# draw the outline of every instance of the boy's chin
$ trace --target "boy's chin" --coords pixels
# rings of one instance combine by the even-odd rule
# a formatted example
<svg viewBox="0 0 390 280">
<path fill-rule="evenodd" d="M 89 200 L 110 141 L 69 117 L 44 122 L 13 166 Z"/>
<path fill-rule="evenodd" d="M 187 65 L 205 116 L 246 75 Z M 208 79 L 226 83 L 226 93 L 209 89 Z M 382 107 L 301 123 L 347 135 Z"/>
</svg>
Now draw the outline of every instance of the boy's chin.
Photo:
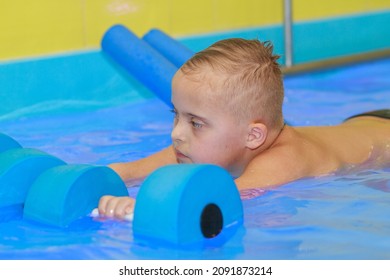
<svg viewBox="0 0 390 280">
<path fill-rule="evenodd" d="M 176 158 L 177 163 L 180 164 L 187 164 L 194 163 L 188 158 L 184 158 L 180 157 L 182 158 Z"/>
</svg>

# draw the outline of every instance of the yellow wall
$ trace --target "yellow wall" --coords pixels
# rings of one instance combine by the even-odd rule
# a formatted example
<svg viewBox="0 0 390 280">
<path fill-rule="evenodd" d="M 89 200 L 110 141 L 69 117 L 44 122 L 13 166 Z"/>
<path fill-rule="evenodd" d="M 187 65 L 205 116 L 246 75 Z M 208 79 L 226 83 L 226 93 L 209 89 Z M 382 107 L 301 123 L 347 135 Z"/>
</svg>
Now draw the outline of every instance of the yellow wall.
<svg viewBox="0 0 390 280">
<path fill-rule="evenodd" d="M 299 21 L 306 20 L 314 20 L 312 19 L 340 16 L 347 14 L 351 14 L 371 12 L 382 10 L 390 9 L 390 0 L 324 0 L 291 0 L 294 1 L 294 19 Z"/>
<path fill-rule="evenodd" d="M 26 57 L 99 47 L 101 36 L 110 26 L 117 23 L 123 23 L 140 36 L 153 27 L 158 27 L 174 36 L 179 36 L 221 31 L 232 29 L 278 24 L 282 23 L 282 0 L 133 0 L 2 0 L 0 6 L 0 60 Z M 294 0 L 294 19 L 298 21 L 385 9 L 390 9 L 390 0 L 385 0 Z"/>
</svg>

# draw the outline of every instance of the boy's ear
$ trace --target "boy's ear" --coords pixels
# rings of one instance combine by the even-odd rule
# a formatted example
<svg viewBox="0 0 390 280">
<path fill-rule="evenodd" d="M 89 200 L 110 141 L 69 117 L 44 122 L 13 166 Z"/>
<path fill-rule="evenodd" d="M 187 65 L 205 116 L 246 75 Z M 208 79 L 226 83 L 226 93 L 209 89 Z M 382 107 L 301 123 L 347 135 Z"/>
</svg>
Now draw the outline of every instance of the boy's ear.
<svg viewBox="0 0 390 280">
<path fill-rule="evenodd" d="M 267 137 L 267 132 L 268 134 L 267 127 L 263 123 L 258 122 L 254 123 L 253 123 L 248 126 L 248 132 L 246 142 L 246 146 L 250 149 L 254 150 L 261 146 L 265 141 Z"/>
</svg>

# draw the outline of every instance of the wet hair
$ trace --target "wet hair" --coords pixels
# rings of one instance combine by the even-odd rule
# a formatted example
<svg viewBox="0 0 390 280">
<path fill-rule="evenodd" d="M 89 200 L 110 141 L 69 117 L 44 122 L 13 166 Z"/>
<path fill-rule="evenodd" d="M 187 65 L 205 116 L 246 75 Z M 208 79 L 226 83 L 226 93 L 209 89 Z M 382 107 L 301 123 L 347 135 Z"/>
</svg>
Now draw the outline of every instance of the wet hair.
<svg viewBox="0 0 390 280">
<path fill-rule="evenodd" d="M 222 102 L 227 105 L 227 109 L 241 120 L 258 121 L 265 123 L 270 128 L 280 128 L 283 124 L 282 104 L 284 96 L 283 79 L 280 67 L 277 61 L 279 56 L 273 54 L 273 46 L 269 41 L 261 42 L 258 40 L 249 40 L 238 38 L 234 38 L 219 41 L 204 50 L 197 53 L 184 64 L 181 68 L 182 73 L 186 75 L 199 74 L 203 72 L 208 68 L 221 78 L 219 88 L 215 91 L 218 102 Z M 208 82 L 212 85 L 214 81 L 208 79 Z M 207 73 L 203 73 L 206 79 L 207 79 Z"/>
</svg>

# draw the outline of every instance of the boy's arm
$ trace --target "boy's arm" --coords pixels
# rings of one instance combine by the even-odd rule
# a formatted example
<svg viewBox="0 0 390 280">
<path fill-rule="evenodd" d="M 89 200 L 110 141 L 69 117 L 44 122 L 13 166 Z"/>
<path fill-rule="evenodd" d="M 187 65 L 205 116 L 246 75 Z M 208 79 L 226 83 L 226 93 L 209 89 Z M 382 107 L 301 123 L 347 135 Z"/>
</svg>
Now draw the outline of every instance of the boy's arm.
<svg viewBox="0 0 390 280">
<path fill-rule="evenodd" d="M 118 163 L 110 164 L 109 167 L 113 169 L 125 182 L 134 179 L 140 179 L 145 177 L 158 168 L 169 164 L 173 164 L 177 163 L 175 156 L 172 145 L 160 151 L 145 158 L 131 162 L 123 163 Z"/>
<path fill-rule="evenodd" d="M 113 169 L 125 182 L 133 180 L 142 179 L 158 168 L 169 164 L 173 164 L 177 163 L 174 151 L 172 146 L 170 146 L 161 151 L 142 159 L 126 163 L 118 163 L 110 164 L 109 167 Z M 99 214 L 108 217 L 115 217 L 121 219 L 125 218 L 126 215 L 133 213 L 134 210 L 135 200 L 129 196 L 118 197 L 106 195 L 100 199 L 98 209 Z"/>
</svg>

